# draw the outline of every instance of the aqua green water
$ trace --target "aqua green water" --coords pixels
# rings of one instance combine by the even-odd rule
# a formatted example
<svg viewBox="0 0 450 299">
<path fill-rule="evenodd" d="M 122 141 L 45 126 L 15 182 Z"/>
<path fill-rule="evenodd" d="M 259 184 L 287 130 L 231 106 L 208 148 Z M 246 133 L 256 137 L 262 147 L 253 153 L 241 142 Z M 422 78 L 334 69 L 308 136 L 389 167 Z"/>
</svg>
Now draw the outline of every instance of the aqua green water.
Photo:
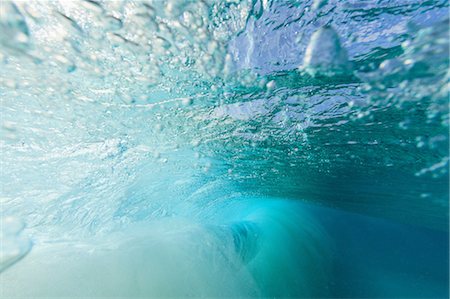
<svg viewBox="0 0 450 299">
<path fill-rule="evenodd" d="M 448 298 L 449 273 L 448 201 L 449 49 L 448 1 L 274 1 L 270 0 L 164 1 L 3 1 L 0 6 L 1 194 L 0 298 L 68 297 L 171 297 Z"/>
</svg>

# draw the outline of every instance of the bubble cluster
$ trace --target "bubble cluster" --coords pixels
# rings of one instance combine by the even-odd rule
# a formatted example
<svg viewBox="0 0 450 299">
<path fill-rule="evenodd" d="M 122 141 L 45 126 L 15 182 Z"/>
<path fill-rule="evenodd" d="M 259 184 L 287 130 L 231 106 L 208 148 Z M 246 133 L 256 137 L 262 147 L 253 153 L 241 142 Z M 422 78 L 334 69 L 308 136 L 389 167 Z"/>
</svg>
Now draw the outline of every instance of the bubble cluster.
<svg viewBox="0 0 450 299">
<path fill-rule="evenodd" d="M 390 204 L 399 193 L 406 211 L 429 205 L 421 219 L 427 226 L 441 226 L 446 217 L 442 212 L 448 174 L 448 26 L 446 1 L 348 1 L 273 1 L 269 0 L 171 1 L 5 1 L 0 16 L 0 132 L 2 205 L 7 213 L 25 220 L 33 232 L 47 238 L 70 238 L 105 232 L 130 223 L 175 214 L 182 199 L 211 181 L 224 180 L 249 192 L 309 200 L 384 217 L 396 217 L 371 207 Z M 375 203 L 376 193 L 386 200 Z M 168 185 L 174 177 L 178 182 L 175 187 Z"/>
</svg>

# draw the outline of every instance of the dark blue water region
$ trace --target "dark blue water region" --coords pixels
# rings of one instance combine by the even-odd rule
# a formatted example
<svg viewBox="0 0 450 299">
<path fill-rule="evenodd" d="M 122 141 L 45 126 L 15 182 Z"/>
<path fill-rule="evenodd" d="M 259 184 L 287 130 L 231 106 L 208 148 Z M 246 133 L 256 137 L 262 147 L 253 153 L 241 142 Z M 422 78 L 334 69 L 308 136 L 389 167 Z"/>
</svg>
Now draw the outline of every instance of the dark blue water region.
<svg viewBox="0 0 450 299">
<path fill-rule="evenodd" d="M 359 298 L 449 298 L 449 239 L 448 232 L 396 223 L 386 220 L 320 207 L 313 207 L 312 210 L 318 220 L 324 227 L 328 235 L 333 241 L 333 279 L 330 283 L 330 293 L 336 297 Z"/>
</svg>

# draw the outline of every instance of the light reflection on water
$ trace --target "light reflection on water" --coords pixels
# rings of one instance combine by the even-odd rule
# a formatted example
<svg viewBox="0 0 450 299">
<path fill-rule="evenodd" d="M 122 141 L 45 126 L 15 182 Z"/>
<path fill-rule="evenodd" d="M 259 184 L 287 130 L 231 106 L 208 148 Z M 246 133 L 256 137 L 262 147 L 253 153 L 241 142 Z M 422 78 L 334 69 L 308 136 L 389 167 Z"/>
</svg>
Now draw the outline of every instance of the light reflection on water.
<svg viewBox="0 0 450 299">
<path fill-rule="evenodd" d="M 19 1 L 2 3 L 0 18 L 1 181 L 2 243 L 0 271 L 5 269 L 29 251 L 31 238 L 35 245 L 29 256 L 0 275 L 6 296 L 66 295 L 181 296 L 448 297 L 448 50 L 448 1 L 315 1 L 177 1 Z M 11 232 L 10 217 L 28 225 L 19 237 Z M 85 282 L 86 294 L 74 285 Z M 109 276 L 96 270 L 107 265 Z M 89 283 L 101 278 L 104 287 Z M 25 294 L 17 292 L 29 284 Z M 129 260 L 130 254 L 143 257 Z M 66 256 L 78 257 L 76 263 Z"/>
</svg>

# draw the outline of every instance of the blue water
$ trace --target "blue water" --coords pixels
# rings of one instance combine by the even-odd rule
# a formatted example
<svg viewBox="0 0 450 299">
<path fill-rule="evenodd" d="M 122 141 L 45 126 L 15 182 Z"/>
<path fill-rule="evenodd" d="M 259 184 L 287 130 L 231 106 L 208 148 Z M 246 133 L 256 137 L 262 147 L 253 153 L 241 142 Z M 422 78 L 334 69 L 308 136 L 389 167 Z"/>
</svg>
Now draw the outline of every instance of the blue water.
<svg viewBox="0 0 450 299">
<path fill-rule="evenodd" d="M 217 0 L 187 1 L 60 1 L 3 1 L 0 6 L 0 175 L 1 244 L 0 249 L 0 298 L 194 297 L 329 298 L 449 298 L 449 1 Z"/>
</svg>

